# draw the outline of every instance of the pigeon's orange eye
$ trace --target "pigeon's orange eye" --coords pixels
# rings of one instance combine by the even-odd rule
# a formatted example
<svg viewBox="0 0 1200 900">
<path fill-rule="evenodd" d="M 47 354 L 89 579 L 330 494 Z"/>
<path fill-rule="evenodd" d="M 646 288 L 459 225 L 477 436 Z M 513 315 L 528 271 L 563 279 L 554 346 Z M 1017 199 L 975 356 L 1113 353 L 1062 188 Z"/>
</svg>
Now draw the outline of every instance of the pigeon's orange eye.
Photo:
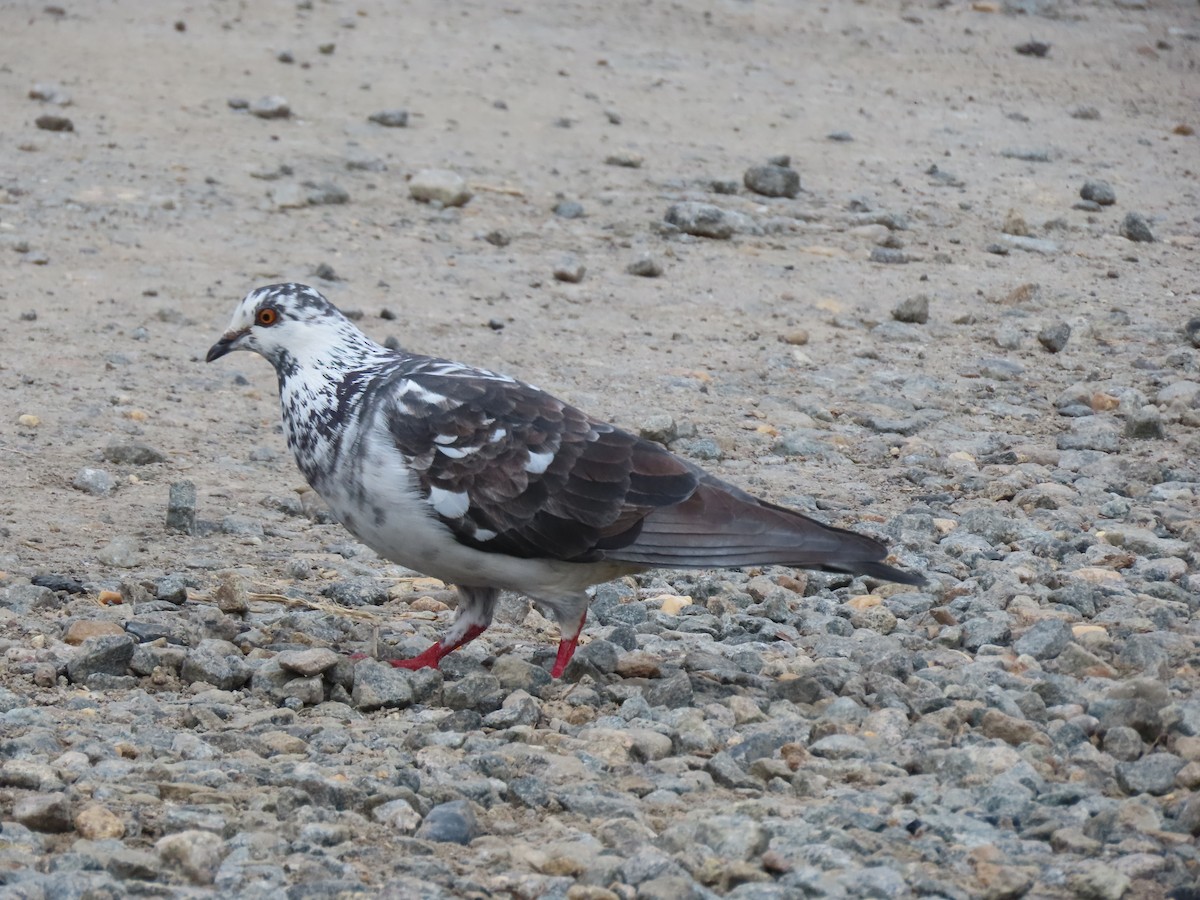
<svg viewBox="0 0 1200 900">
<path fill-rule="evenodd" d="M 278 320 L 278 312 L 274 308 L 266 307 L 257 311 L 256 320 L 256 324 L 263 326 L 271 326 Z"/>
</svg>

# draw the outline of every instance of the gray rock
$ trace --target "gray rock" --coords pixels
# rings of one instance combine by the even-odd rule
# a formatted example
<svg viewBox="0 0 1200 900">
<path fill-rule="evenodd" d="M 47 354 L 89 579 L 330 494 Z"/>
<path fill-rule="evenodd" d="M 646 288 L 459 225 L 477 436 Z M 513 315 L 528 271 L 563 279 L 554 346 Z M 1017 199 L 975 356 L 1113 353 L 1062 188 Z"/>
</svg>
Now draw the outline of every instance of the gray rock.
<svg viewBox="0 0 1200 900">
<path fill-rule="evenodd" d="M 714 205 L 691 201 L 674 204 L 667 209 L 665 221 L 687 234 L 717 239 L 729 239 L 736 231 L 736 220 L 724 210 Z"/>
<path fill-rule="evenodd" d="M 87 639 L 78 649 L 77 654 L 67 662 L 67 676 L 74 684 L 86 683 L 89 677 L 94 674 L 125 675 L 133 656 L 135 645 L 134 639 L 127 635 L 103 635 Z"/>
<path fill-rule="evenodd" d="M 869 257 L 871 262 L 886 264 L 906 264 L 914 260 L 908 253 L 901 249 L 888 247 L 876 246 L 871 249 Z"/>
<path fill-rule="evenodd" d="M 284 669 L 305 677 L 310 677 L 322 674 L 336 665 L 342 658 L 339 654 L 327 648 L 314 648 L 306 650 L 283 651 L 275 657 L 280 666 Z"/>
<path fill-rule="evenodd" d="M 107 445 L 102 453 L 106 460 L 115 464 L 136 465 L 147 465 L 166 461 L 167 457 L 162 451 L 145 444 L 134 442 L 114 442 Z"/>
<path fill-rule="evenodd" d="M 14 613 L 21 614 L 40 609 L 56 609 L 60 604 L 59 599 L 53 590 L 43 585 L 27 584 L 16 584 L 0 591 L 0 606 Z"/>
<path fill-rule="evenodd" d="M 456 710 L 471 709 L 485 715 L 500 708 L 505 697 L 505 693 L 498 679 L 490 673 L 478 672 L 471 672 L 459 680 L 447 683 L 443 687 L 443 702 L 448 708 Z"/>
<path fill-rule="evenodd" d="M 895 320 L 907 323 L 924 324 L 928 322 L 929 314 L 929 296 L 922 294 L 918 294 L 904 300 L 892 310 L 891 315 Z"/>
<path fill-rule="evenodd" d="M 12 819 L 33 831 L 44 833 L 61 833 L 71 831 L 73 827 L 69 803 L 65 794 L 58 792 L 46 794 L 37 794 L 21 796 L 12 805 Z"/>
<path fill-rule="evenodd" d="M 1000 234 L 1000 240 L 1011 247 L 1025 251 L 1045 255 L 1055 255 L 1060 251 L 1057 243 L 1048 239 L 1006 234 Z"/>
<path fill-rule="evenodd" d="M 155 598 L 179 605 L 187 601 L 187 590 L 188 586 L 186 577 L 179 574 L 173 574 L 160 579 L 155 585 Z"/>
<path fill-rule="evenodd" d="M 568 254 L 559 258 L 554 265 L 552 271 L 553 277 L 559 281 L 569 283 L 578 283 L 582 281 L 586 272 L 586 266 L 574 254 Z"/>
<path fill-rule="evenodd" d="M 692 685 L 689 677 L 685 672 L 679 671 L 667 677 L 653 682 L 645 687 L 643 691 L 643 697 L 651 707 L 665 707 L 671 709 L 679 708 L 691 704 L 693 699 Z"/>
<path fill-rule="evenodd" d="M 479 822 L 469 801 L 459 800 L 438 805 L 432 808 L 422 822 L 415 835 L 419 839 L 444 843 L 468 844 L 480 834 Z"/>
<path fill-rule="evenodd" d="M 35 124 L 38 129 L 56 132 L 73 132 L 74 128 L 73 121 L 68 117 L 55 114 L 42 114 L 35 118 Z"/>
<path fill-rule="evenodd" d="M 715 783 L 721 786 L 734 789 L 742 788 L 761 789 L 763 785 L 748 774 L 734 758 L 728 752 L 720 751 L 709 758 L 705 765 L 705 771 L 711 775 Z"/>
<path fill-rule="evenodd" d="M 1099 120 L 1101 117 L 1100 111 L 1092 106 L 1080 105 L 1072 108 L 1068 114 L 1075 119 L 1089 121 Z"/>
<path fill-rule="evenodd" d="M 557 203 L 552 210 L 555 215 L 565 219 L 574 219 L 583 217 L 585 213 L 584 208 L 580 202 L 569 200 L 562 200 Z"/>
<path fill-rule="evenodd" d="M 1176 819 L 1177 826 L 1185 833 L 1200 837 L 1200 793 L 1193 792 L 1190 797 L 1184 800 L 1178 812 Z"/>
<path fill-rule="evenodd" d="M 1155 238 L 1145 218 L 1136 212 L 1128 212 L 1122 221 L 1119 232 L 1125 238 L 1133 242 L 1154 242 Z"/>
<path fill-rule="evenodd" d="M 291 110 L 287 100 L 280 96 L 265 96 L 249 103 L 246 107 L 251 114 L 259 118 L 268 119 L 279 119 L 291 117 Z"/>
<path fill-rule="evenodd" d="M 1141 757 L 1144 747 L 1141 737 L 1135 729 L 1125 726 L 1116 726 L 1107 730 L 1104 736 L 1103 743 L 1104 752 L 1116 759 L 1123 762 L 1131 762 Z"/>
<path fill-rule="evenodd" d="M 1141 440 L 1160 440 L 1165 438 L 1166 434 L 1161 415 L 1156 407 L 1151 405 L 1146 405 L 1131 413 L 1126 419 L 1124 433 L 1126 437 Z"/>
<path fill-rule="evenodd" d="M 386 581 L 368 576 L 363 576 L 332 583 L 322 590 L 322 595 L 339 604 L 350 607 L 377 606 L 387 602 L 390 585 Z"/>
<path fill-rule="evenodd" d="M 704 890 L 689 877 L 685 875 L 662 875 L 642 882 L 638 886 L 636 900 L 706 900 L 711 894 Z"/>
<path fill-rule="evenodd" d="M 368 118 L 369 121 L 386 127 L 393 128 L 405 127 L 408 125 L 409 115 L 408 111 L 403 109 L 391 109 L 381 111 L 371 114 Z"/>
<path fill-rule="evenodd" d="M 1094 416 L 1074 420 L 1069 431 L 1058 436 L 1056 444 L 1059 450 L 1095 450 L 1107 453 L 1116 453 L 1120 447 L 1120 433 L 1116 425 L 1105 417 Z"/>
<path fill-rule="evenodd" d="M 142 556 L 140 549 L 140 543 L 134 536 L 120 535 L 113 538 L 110 543 L 97 551 L 97 557 L 99 561 L 107 565 L 119 568 L 134 568 L 141 564 Z"/>
<path fill-rule="evenodd" d="M 1121 900 L 1129 889 L 1131 882 L 1126 875 L 1109 865 L 1098 861 L 1089 860 L 1082 863 L 1067 879 L 1067 883 L 1074 895 L 1082 900 Z"/>
<path fill-rule="evenodd" d="M 196 491 L 194 483 L 188 480 L 171 483 L 169 490 L 168 505 L 166 519 L 166 530 L 186 534 L 191 534 L 195 533 L 196 513 Z"/>
<path fill-rule="evenodd" d="M 1171 753 L 1161 752 L 1147 755 L 1133 761 L 1120 763 L 1116 766 L 1116 776 L 1118 784 L 1122 790 L 1129 794 L 1147 793 L 1160 796 L 1171 792 L 1174 788 L 1175 776 L 1185 763 L 1183 759 Z"/>
<path fill-rule="evenodd" d="M 663 268 L 658 259 L 648 254 L 642 256 L 627 265 L 626 272 L 632 275 L 642 277 L 653 278 L 661 276 L 663 272 Z"/>
<path fill-rule="evenodd" d="M 1057 353 L 1063 350 L 1068 342 L 1071 334 L 1071 329 L 1069 324 L 1065 322 L 1061 322 L 1047 326 L 1039 331 L 1037 338 L 1040 344 L 1048 351 L 1052 353 Z"/>
<path fill-rule="evenodd" d="M 1099 180 L 1088 180 L 1083 185 L 1080 191 L 1080 197 L 1085 200 L 1091 201 L 1101 206 L 1113 205 L 1116 201 L 1115 191 L 1109 183 Z"/>
<path fill-rule="evenodd" d="M 744 172 L 743 182 L 747 189 L 764 196 L 794 198 L 800 191 L 801 184 L 799 174 L 789 166 L 773 165 L 752 166 Z"/>
<path fill-rule="evenodd" d="M 441 169 L 426 169 L 415 173 L 409 183 L 409 191 L 413 199 L 423 202 L 438 203 L 445 207 L 455 207 L 465 205 L 473 196 L 464 179 L 453 171 Z"/>
<path fill-rule="evenodd" d="M 178 870 L 195 884 L 202 885 L 212 884 L 225 854 L 225 844 L 220 836 L 204 830 L 189 830 L 163 836 L 154 845 L 155 852 L 163 862 Z"/>
<path fill-rule="evenodd" d="M 348 191 L 336 183 L 329 181 L 305 182 L 302 186 L 304 190 L 304 203 L 309 206 L 332 205 L 340 205 L 348 203 L 350 199 Z"/>
<path fill-rule="evenodd" d="M 1028 655 L 1040 660 L 1052 659 L 1058 656 L 1073 639 L 1072 627 L 1065 621 L 1060 619 L 1045 619 L 1036 623 L 1014 642 L 1013 646 L 1016 653 Z"/>
<path fill-rule="evenodd" d="M 99 496 L 106 496 L 116 487 L 116 483 L 111 474 L 102 469 L 84 467 L 78 470 L 71 483 L 75 489 Z"/>
<path fill-rule="evenodd" d="M 353 705 L 360 710 L 369 711 L 382 708 L 405 708 L 414 702 L 413 676 L 408 670 L 394 667 L 387 663 L 369 659 L 362 659 L 354 666 L 354 682 L 351 695 Z"/>
<path fill-rule="evenodd" d="M 189 651 L 180 671 L 181 678 L 188 683 L 199 682 L 208 683 L 221 690 L 232 690 L 242 687 L 250 679 L 252 671 L 240 650 L 233 644 L 227 641 L 214 639 L 205 639 L 196 647 Z"/>
<path fill-rule="evenodd" d="M 1011 639 L 1011 629 L 1008 618 L 1004 613 L 994 612 L 989 614 L 970 619 L 962 623 L 963 631 L 963 646 L 973 652 L 985 645 L 1007 646 Z"/>
</svg>

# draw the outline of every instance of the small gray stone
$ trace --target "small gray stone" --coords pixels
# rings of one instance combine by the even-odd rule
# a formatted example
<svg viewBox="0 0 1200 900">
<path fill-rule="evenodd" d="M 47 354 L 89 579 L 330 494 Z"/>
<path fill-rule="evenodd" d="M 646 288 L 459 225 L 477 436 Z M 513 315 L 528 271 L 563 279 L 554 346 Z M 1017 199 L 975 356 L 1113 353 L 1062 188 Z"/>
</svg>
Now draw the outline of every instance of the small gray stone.
<svg viewBox="0 0 1200 900">
<path fill-rule="evenodd" d="M 1070 889 L 1079 900 L 1122 900 L 1132 883 L 1126 875 L 1109 865 L 1095 860 L 1086 860 L 1068 878 L 1067 882 Z"/>
<path fill-rule="evenodd" d="M 458 800 L 434 806 L 425 817 L 415 835 L 419 839 L 438 842 L 468 845 L 480 832 L 478 820 L 469 801 Z"/>
<path fill-rule="evenodd" d="M 1113 205 L 1116 201 L 1115 191 L 1107 182 L 1099 180 L 1087 180 L 1080 190 L 1080 197 L 1085 200 L 1091 201 L 1101 206 Z"/>
<path fill-rule="evenodd" d="M 1000 239 L 1006 244 L 1020 250 L 1046 255 L 1056 255 L 1059 250 L 1058 244 L 1048 239 L 1006 234 L 1001 234 Z"/>
<path fill-rule="evenodd" d="M 121 535 L 113 538 L 111 542 L 97 552 L 97 558 L 104 564 L 120 568 L 133 568 L 141 564 L 140 542 L 131 536 Z"/>
<path fill-rule="evenodd" d="M 632 275 L 643 277 L 652 278 L 659 277 L 663 271 L 663 267 L 657 258 L 647 254 L 642 256 L 630 263 L 626 268 L 626 272 Z"/>
<path fill-rule="evenodd" d="M 103 455 L 106 460 L 115 464 L 138 465 L 147 465 L 166 461 L 167 457 L 162 451 L 148 445 L 136 442 L 112 442 L 105 447 Z"/>
<path fill-rule="evenodd" d="M 871 262 L 892 265 L 899 265 L 906 264 L 912 261 L 912 257 L 902 249 L 888 247 L 876 246 L 871 249 L 869 258 Z"/>
<path fill-rule="evenodd" d="M 166 519 L 166 530 L 186 534 L 193 534 L 195 530 L 196 514 L 196 489 L 194 483 L 188 480 L 172 482 L 169 490 L 168 505 Z"/>
<path fill-rule="evenodd" d="M 187 601 L 187 581 L 184 575 L 173 574 L 160 579 L 157 583 L 155 589 L 155 598 L 177 604 L 181 604 Z"/>
<path fill-rule="evenodd" d="M 1185 324 L 1184 331 L 1193 346 L 1200 348 L 1200 317 L 1194 317 Z"/>
<path fill-rule="evenodd" d="M 1131 413 L 1126 419 L 1124 433 L 1126 437 L 1143 440 L 1160 440 L 1165 438 L 1166 434 L 1161 415 L 1156 407 L 1151 405 L 1146 405 Z"/>
<path fill-rule="evenodd" d="M 762 789 L 762 784 L 745 772 L 736 760 L 727 751 L 720 751 L 709 758 L 705 765 L 705 769 L 717 784 L 724 787 L 735 789 L 741 788 Z"/>
<path fill-rule="evenodd" d="M 1119 234 L 1132 242 L 1154 242 L 1155 238 L 1145 218 L 1136 212 L 1128 212 L 1121 222 Z"/>
<path fill-rule="evenodd" d="M 570 254 L 566 254 L 557 260 L 552 270 L 553 277 L 559 281 L 569 283 L 578 283 L 582 281 L 586 272 L 586 268 L 577 256 Z"/>
<path fill-rule="evenodd" d="M 279 96 L 264 96 L 248 104 L 247 109 L 254 116 L 265 119 L 279 119 L 291 117 L 291 109 L 286 99 Z"/>
<path fill-rule="evenodd" d="M 728 239 L 736 232 L 735 220 L 724 210 L 714 205 L 693 201 L 686 201 L 669 206 L 664 220 L 686 234 L 717 239 Z"/>
<path fill-rule="evenodd" d="M 1036 623 L 1014 642 L 1013 646 L 1017 653 L 1031 656 L 1039 660 L 1052 659 L 1058 656 L 1072 640 L 1073 634 L 1070 626 L 1066 621 L 1059 619 L 1045 619 Z"/>
<path fill-rule="evenodd" d="M 1089 121 L 1099 120 L 1101 117 L 1100 111 L 1096 108 L 1092 106 L 1081 105 L 1073 108 L 1069 111 L 1069 115 L 1075 119 Z"/>
<path fill-rule="evenodd" d="M 305 204 L 309 206 L 330 205 L 341 205 L 349 202 L 350 198 L 349 192 L 334 182 L 326 181 L 320 182 L 305 182 L 303 186 L 306 190 L 304 197 Z"/>
<path fill-rule="evenodd" d="M 14 613 L 21 614 L 40 609 L 49 610 L 56 608 L 61 604 L 53 589 L 43 585 L 27 584 L 16 584 L 0 591 L 0 606 Z"/>
<path fill-rule="evenodd" d="M 438 202 L 444 207 L 453 207 L 465 205 L 473 196 L 464 179 L 453 171 L 441 169 L 426 169 L 415 173 L 409 183 L 409 191 L 413 199 L 422 202 Z"/>
<path fill-rule="evenodd" d="M 1125 726 L 1115 726 L 1105 732 L 1103 742 L 1103 749 L 1105 753 L 1122 762 L 1131 762 L 1141 757 L 1144 749 L 1144 744 L 1141 737 L 1135 729 Z"/>
<path fill-rule="evenodd" d="M 405 127 L 408 125 L 409 115 L 408 111 L 403 109 L 392 109 L 380 111 L 372 114 L 368 117 L 369 121 L 386 127 L 393 128 Z"/>
<path fill-rule="evenodd" d="M 1106 418 L 1094 416 L 1074 420 L 1068 433 L 1059 435 L 1056 443 L 1059 450 L 1096 450 L 1108 453 L 1118 452 L 1120 444 L 1120 435 L 1117 426 Z"/>
<path fill-rule="evenodd" d="M 382 708 L 403 708 L 412 704 L 414 697 L 412 676 L 408 670 L 394 667 L 387 663 L 369 659 L 359 660 L 354 669 L 354 682 L 351 696 L 353 705 L 360 710 L 369 711 Z"/>
<path fill-rule="evenodd" d="M 1128 794 L 1147 793 L 1160 796 L 1173 791 L 1176 773 L 1186 764 L 1183 759 L 1171 753 L 1161 752 L 1147 755 L 1131 762 L 1119 763 L 1116 768 L 1117 783 Z"/>
<path fill-rule="evenodd" d="M 693 699 L 693 691 L 689 676 L 684 671 L 678 671 L 668 677 L 654 681 L 643 689 L 643 697 L 650 706 L 674 709 L 690 705 Z"/>
<path fill-rule="evenodd" d="M 794 198 L 800 191 L 801 184 L 799 174 L 789 167 L 778 165 L 751 166 L 744 173 L 743 182 L 747 189 L 764 196 Z"/>
<path fill-rule="evenodd" d="M 929 314 L 929 297 L 923 294 L 919 294 L 908 298 L 894 308 L 891 314 L 894 319 L 901 322 L 919 324 L 924 324 L 928 322 Z"/>
<path fill-rule="evenodd" d="M 327 648 L 312 648 L 307 650 L 284 651 L 278 654 L 276 658 L 282 668 L 306 677 L 320 675 L 337 664 L 341 658 L 336 652 Z"/>
<path fill-rule="evenodd" d="M 73 120 L 65 116 L 53 114 L 44 114 L 39 116 L 35 120 L 35 124 L 38 129 L 56 132 L 74 132 Z"/>
<path fill-rule="evenodd" d="M 67 665 L 67 675 L 72 682 L 79 684 L 85 683 L 91 675 L 98 673 L 114 675 L 124 675 L 132 659 L 135 647 L 135 640 L 130 635 L 103 635 L 86 639 Z"/>
<path fill-rule="evenodd" d="M 241 652 L 235 645 L 223 640 L 205 639 L 196 647 L 189 651 L 181 667 L 180 676 L 186 683 L 202 682 L 210 684 L 221 690 L 234 690 L 243 686 L 250 679 L 252 671 Z"/>
<path fill-rule="evenodd" d="M 553 213 L 558 216 L 565 219 L 574 219 L 584 217 L 584 207 L 579 202 L 570 200 L 562 200 L 555 205 L 553 209 Z"/>
<path fill-rule="evenodd" d="M 192 829 L 166 835 L 155 842 L 154 849 L 162 861 L 178 869 L 195 884 L 204 885 L 212 884 L 225 854 L 225 843 L 219 835 L 208 831 Z"/>
<path fill-rule="evenodd" d="M 1071 329 L 1069 324 L 1064 321 L 1044 327 L 1038 334 L 1037 338 L 1040 344 L 1048 351 L 1052 353 L 1058 353 L 1066 346 L 1071 334 Z"/>
<path fill-rule="evenodd" d="M 73 826 L 69 803 L 65 795 L 60 792 L 45 794 L 36 794 L 23 796 L 17 799 L 12 808 L 12 818 L 30 830 L 43 833 L 64 833 L 72 830 Z"/>
<path fill-rule="evenodd" d="M 116 483 L 112 476 L 105 470 L 85 467 L 78 470 L 72 482 L 72 488 L 99 496 L 109 495 L 115 487 Z"/>
<path fill-rule="evenodd" d="M 443 688 L 443 702 L 448 708 L 456 710 L 471 709 L 485 715 L 501 707 L 505 694 L 497 678 L 489 673 L 479 672 L 471 672 L 459 680 L 445 684 Z"/>
</svg>

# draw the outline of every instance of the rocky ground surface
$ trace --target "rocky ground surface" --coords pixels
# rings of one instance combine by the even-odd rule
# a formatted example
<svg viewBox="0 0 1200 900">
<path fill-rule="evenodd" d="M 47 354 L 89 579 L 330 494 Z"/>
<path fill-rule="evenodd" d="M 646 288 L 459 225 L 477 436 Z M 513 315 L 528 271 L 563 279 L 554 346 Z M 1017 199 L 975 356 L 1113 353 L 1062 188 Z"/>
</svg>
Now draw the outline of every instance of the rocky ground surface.
<svg viewBox="0 0 1200 900">
<path fill-rule="evenodd" d="M 0 896 L 19 898 L 187 897 L 636 898 L 1194 898 L 1200 873 L 1200 559 L 1200 289 L 1198 8 L 1194 2 L 1031 0 L 550 4 L 335 2 L 44 4 L 0 5 L 6 57 L 0 71 L 0 298 L 0 467 Z M 896 563 L 928 574 L 923 590 L 791 570 L 651 574 L 598 587 L 584 644 L 561 682 L 548 678 L 555 629 L 515 597 L 491 631 L 432 671 L 406 672 L 374 660 L 421 650 L 454 615 L 448 587 L 390 565 L 351 540 L 304 488 L 283 443 L 269 367 L 250 355 L 202 363 L 237 300 L 254 285 L 287 278 L 313 282 L 377 338 L 515 373 L 687 455 L 762 495 L 889 540 Z"/>
</svg>

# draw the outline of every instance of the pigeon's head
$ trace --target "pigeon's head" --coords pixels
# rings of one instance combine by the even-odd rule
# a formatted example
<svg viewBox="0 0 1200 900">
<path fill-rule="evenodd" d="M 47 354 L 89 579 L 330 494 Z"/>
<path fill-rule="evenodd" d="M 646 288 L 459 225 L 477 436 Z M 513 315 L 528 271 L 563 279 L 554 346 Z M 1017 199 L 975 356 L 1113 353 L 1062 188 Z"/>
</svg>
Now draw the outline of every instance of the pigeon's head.
<svg viewBox="0 0 1200 900">
<path fill-rule="evenodd" d="M 281 283 L 253 289 L 239 304 L 225 333 L 208 351 L 206 361 L 211 362 L 235 350 L 250 350 L 260 354 L 272 363 L 282 377 L 299 366 L 326 366 L 335 365 L 376 347 L 318 291 L 307 285 L 296 283 Z"/>
</svg>

